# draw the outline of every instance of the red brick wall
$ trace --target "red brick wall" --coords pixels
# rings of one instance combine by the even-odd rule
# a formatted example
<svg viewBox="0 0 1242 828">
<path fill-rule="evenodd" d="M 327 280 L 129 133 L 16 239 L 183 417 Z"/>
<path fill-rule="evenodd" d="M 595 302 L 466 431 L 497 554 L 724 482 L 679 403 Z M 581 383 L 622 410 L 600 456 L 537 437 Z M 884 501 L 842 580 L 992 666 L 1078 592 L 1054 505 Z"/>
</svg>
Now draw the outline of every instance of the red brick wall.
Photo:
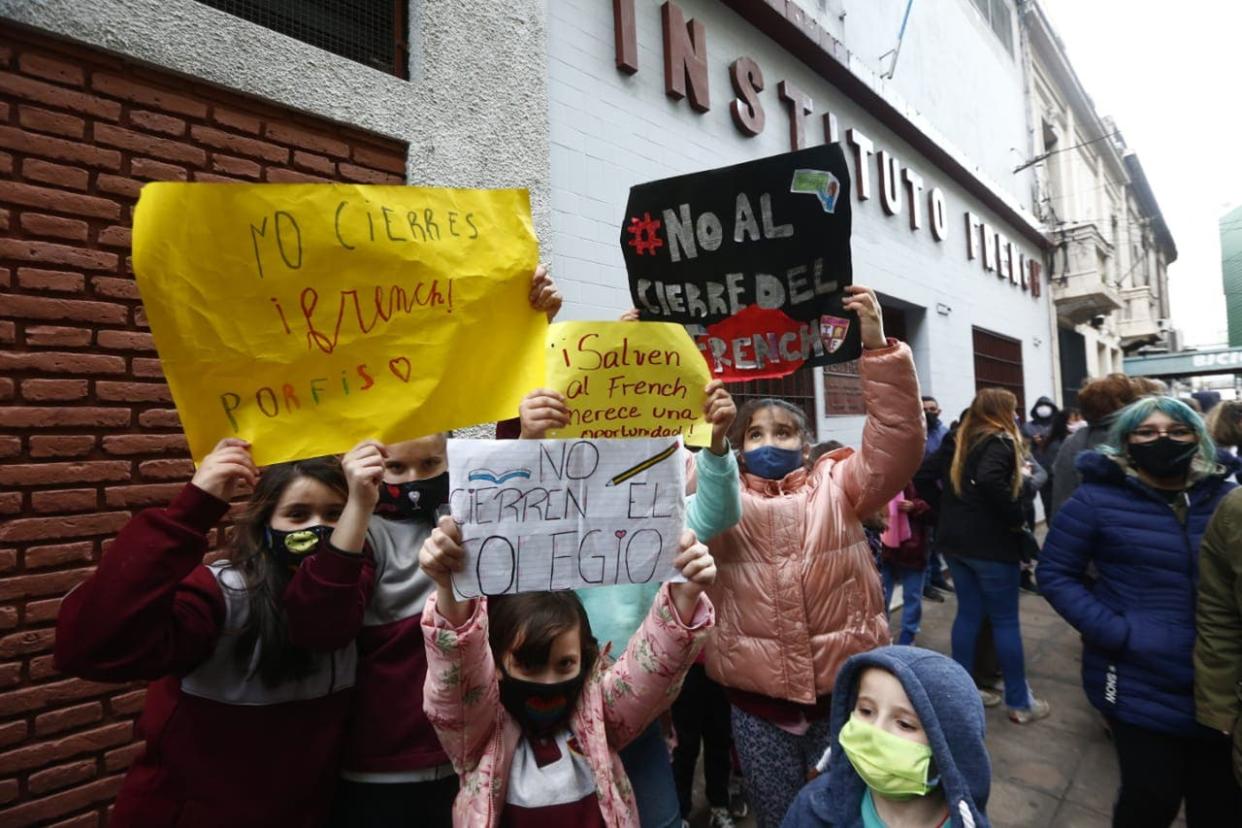
<svg viewBox="0 0 1242 828">
<path fill-rule="evenodd" d="M 116 686 L 65 678 L 51 665 L 55 618 L 62 595 L 87 576 L 117 530 L 137 509 L 166 502 L 193 471 L 151 340 L 129 261 L 130 220 L 139 189 L 146 180 L 352 181 L 402 184 L 406 153 L 404 145 L 0 24 L 0 824 L 100 825 L 125 769 L 139 750 L 132 724 L 145 695 L 140 685 Z"/>
</svg>

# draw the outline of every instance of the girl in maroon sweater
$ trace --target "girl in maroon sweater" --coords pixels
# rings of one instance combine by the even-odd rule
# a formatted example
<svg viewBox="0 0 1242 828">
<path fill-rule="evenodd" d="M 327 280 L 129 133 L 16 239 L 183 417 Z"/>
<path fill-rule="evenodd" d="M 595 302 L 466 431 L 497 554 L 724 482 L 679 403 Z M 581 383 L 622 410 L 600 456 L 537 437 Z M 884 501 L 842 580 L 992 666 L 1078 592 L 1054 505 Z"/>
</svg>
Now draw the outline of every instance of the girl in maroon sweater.
<svg viewBox="0 0 1242 828">
<path fill-rule="evenodd" d="M 268 467 L 259 475 L 244 441 L 226 438 L 202 462 L 194 478 L 167 508 L 142 511 L 122 531 L 92 577 L 66 596 L 58 620 L 55 660 L 60 671 L 98 681 L 151 681 L 139 725 L 147 746 L 127 775 L 116 802 L 112 826 L 315 826 L 324 823 L 334 787 L 357 659 L 353 637 L 364 609 L 356 584 L 371 579 L 370 559 L 362 554 L 367 521 L 375 505 L 375 483 L 383 474 L 382 464 L 354 464 L 346 475 L 336 458 L 319 458 Z M 237 483 L 254 486 L 254 495 L 234 531 L 226 560 L 204 566 L 208 531 L 224 516 Z"/>
</svg>

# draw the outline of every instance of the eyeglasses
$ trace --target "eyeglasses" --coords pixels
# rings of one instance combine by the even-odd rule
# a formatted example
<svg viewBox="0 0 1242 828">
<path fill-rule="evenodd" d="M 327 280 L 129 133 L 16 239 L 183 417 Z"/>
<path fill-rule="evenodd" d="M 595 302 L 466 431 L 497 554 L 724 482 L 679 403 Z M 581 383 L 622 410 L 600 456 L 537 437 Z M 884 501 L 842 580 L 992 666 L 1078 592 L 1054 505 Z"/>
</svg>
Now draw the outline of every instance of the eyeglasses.
<svg viewBox="0 0 1242 828">
<path fill-rule="evenodd" d="M 1197 441 L 1198 437 L 1194 429 L 1186 426 L 1175 425 L 1165 429 L 1148 426 L 1144 426 L 1136 429 L 1129 435 L 1131 442 L 1143 443 L 1152 442 L 1160 437 L 1165 436 L 1176 442 L 1192 443 Z"/>
</svg>

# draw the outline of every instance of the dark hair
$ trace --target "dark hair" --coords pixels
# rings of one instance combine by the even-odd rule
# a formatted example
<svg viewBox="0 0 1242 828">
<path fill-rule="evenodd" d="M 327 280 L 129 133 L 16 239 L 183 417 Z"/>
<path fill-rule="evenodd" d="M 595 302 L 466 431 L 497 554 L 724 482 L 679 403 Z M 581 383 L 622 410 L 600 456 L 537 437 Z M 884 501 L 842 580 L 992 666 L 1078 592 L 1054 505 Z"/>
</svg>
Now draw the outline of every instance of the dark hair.
<svg viewBox="0 0 1242 828">
<path fill-rule="evenodd" d="M 249 669 L 256 646 L 260 649 L 255 672 L 265 685 L 273 686 L 307 677 L 314 667 L 312 652 L 290 643 L 282 597 L 292 577 L 292 572 L 273 557 L 265 548 L 264 537 L 279 499 L 289 485 L 301 477 L 310 478 L 347 497 L 348 487 L 339 459 L 335 457 L 321 457 L 274 465 L 264 468 L 249 503 L 235 526 L 228 554 L 229 561 L 242 576 L 246 586 L 249 610 L 246 622 L 239 631 L 234 657 L 239 668 Z"/>
<path fill-rule="evenodd" d="M 760 398 L 748 400 L 742 407 L 734 421 L 729 438 L 734 448 L 741 450 L 744 444 L 745 435 L 755 414 L 759 411 L 768 408 L 779 408 L 791 416 L 799 430 L 804 444 L 808 441 L 808 426 L 806 414 L 800 407 L 783 399 L 775 398 Z"/>
<path fill-rule="evenodd" d="M 936 402 L 938 405 L 938 400 L 932 396 L 925 395 L 921 397 L 921 402 L 929 402 L 927 401 Z"/>
<path fill-rule="evenodd" d="M 580 600 L 572 591 L 536 592 L 488 597 L 489 642 L 496 665 L 501 665 L 504 654 L 512 648 L 514 660 L 524 668 L 539 668 L 547 663 L 553 642 L 560 635 L 574 628 L 578 628 L 581 647 L 581 671 L 584 676 L 588 674 L 599 654 L 598 645 L 592 634 L 588 617 Z"/>
<path fill-rule="evenodd" d="M 1081 416 L 1080 412 L 1075 408 L 1067 408 L 1058 410 L 1053 416 L 1045 442 L 1045 445 L 1058 441 L 1063 441 L 1068 437 L 1069 433 L 1068 427 L 1070 419 L 1075 415 Z"/>
<path fill-rule="evenodd" d="M 822 456 L 843 447 L 841 442 L 833 440 L 830 440 L 816 444 L 809 451 L 807 462 L 813 466 L 818 459 Z"/>
</svg>

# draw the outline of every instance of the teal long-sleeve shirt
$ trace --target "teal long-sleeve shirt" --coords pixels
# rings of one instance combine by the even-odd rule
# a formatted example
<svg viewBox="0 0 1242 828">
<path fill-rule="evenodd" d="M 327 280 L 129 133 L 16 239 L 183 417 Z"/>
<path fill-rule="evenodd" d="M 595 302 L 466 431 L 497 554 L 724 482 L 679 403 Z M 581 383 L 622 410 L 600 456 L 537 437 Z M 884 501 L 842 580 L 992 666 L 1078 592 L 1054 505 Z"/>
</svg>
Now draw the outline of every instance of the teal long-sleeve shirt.
<svg viewBox="0 0 1242 828">
<path fill-rule="evenodd" d="M 727 448 L 724 455 L 716 455 L 706 448 L 696 454 L 697 492 L 687 497 L 686 525 L 704 542 L 736 524 L 742 515 L 738 464 L 731 448 Z M 608 643 L 612 644 L 611 652 L 614 658 L 621 653 L 646 616 L 660 587 L 660 581 L 648 584 L 620 585 L 579 590 L 577 594 L 585 607 L 593 634 L 602 650 Z"/>
</svg>

